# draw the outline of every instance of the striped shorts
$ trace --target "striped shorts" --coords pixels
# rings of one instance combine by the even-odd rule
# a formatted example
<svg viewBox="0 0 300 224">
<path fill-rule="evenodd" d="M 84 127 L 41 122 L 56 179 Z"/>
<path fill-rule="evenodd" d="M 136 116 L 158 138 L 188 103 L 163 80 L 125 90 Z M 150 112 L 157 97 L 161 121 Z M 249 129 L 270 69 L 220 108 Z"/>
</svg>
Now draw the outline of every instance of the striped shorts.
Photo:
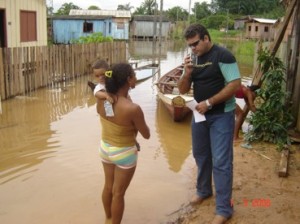
<svg viewBox="0 0 300 224">
<path fill-rule="evenodd" d="M 127 169 L 135 167 L 137 163 L 138 154 L 137 152 L 137 148 L 134 144 L 134 146 L 126 147 L 116 147 L 109 144 L 101 140 L 101 142 L 99 152 L 101 159 L 104 163 L 113 164 L 114 164 L 120 168 Z"/>
</svg>

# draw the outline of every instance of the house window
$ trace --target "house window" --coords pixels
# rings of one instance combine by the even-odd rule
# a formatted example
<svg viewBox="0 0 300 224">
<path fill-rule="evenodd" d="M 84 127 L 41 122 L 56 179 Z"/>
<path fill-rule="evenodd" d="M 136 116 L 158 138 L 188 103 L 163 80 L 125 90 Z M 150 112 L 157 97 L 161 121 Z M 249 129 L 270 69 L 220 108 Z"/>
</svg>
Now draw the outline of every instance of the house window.
<svg viewBox="0 0 300 224">
<path fill-rule="evenodd" d="M 37 27 L 36 12 L 32 11 L 20 11 L 20 35 L 21 33 L 20 41 L 23 42 L 37 41 Z"/>
<path fill-rule="evenodd" d="M 112 25 L 110 21 L 109 23 L 109 34 L 110 34 L 112 30 Z"/>
<path fill-rule="evenodd" d="M 90 23 L 85 21 L 83 24 L 83 32 L 88 33 L 94 32 L 93 31 L 93 23 Z"/>
<path fill-rule="evenodd" d="M 251 31 L 251 26 L 248 26 L 248 31 Z"/>
<path fill-rule="evenodd" d="M 124 29 L 125 27 L 124 23 L 117 23 L 117 29 Z"/>
<path fill-rule="evenodd" d="M 258 32 L 258 26 L 255 26 L 255 32 Z"/>
<path fill-rule="evenodd" d="M 264 27 L 264 32 L 268 32 L 269 31 L 269 27 L 267 26 Z"/>
</svg>

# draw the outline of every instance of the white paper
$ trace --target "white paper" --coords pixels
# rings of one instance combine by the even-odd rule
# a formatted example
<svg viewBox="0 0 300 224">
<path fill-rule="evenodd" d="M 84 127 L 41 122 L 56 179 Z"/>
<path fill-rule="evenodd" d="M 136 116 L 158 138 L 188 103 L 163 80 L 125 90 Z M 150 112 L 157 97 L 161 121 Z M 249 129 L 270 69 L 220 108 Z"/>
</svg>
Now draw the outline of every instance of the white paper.
<svg viewBox="0 0 300 224">
<path fill-rule="evenodd" d="M 198 104 L 196 100 L 192 100 L 194 101 L 187 102 L 186 105 L 188 107 L 193 111 L 193 113 L 195 120 L 196 123 L 201 122 L 206 120 L 205 116 L 199 113 L 196 109 L 197 104 Z"/>
</svg>

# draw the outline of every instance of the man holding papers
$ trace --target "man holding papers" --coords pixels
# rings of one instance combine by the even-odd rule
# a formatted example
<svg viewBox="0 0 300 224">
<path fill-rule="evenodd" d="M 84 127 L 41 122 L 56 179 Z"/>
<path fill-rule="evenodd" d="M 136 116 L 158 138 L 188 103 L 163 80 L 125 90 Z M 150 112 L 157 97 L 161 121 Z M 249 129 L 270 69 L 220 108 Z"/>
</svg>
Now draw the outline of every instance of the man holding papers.
<svg viewBox="0 0 300 224">
<path fill-rule="evenodd" d="M 204 200 L 213 195 L 212 184 L 212 173 L 214 178 L 216 197 L 216 214 L 211 223 L 216 224 L 225 223 L 233 214 L 233 208 L 231 203 L 232 191 L 233 169 L 233 135 L 235 119 L 235 99 L 234 95 L 241 84 L 240 73 L 234 56 L 226 49 L 213 44 L 206 28 L 199 24 L 192 24 L 186 30 L 184 36 L 188 45 L 197 59 L 192 61 L 190 56 L 185 57 L 184 62 L 184 72 L 178 84 L 178 87 L 181 94 L 187 93 L 193 85 L 194 97 L 195 100 L 192 106 L 194 113 L 191 126 L 192 132 L 192 148 L 195 161 L 198 167 L 198 171 L 196 189 L 196 195 L 191 202 L 191 204 L 199 204 Z M 197 112 L 206 118 L 195 116 Z"/>
</svg>

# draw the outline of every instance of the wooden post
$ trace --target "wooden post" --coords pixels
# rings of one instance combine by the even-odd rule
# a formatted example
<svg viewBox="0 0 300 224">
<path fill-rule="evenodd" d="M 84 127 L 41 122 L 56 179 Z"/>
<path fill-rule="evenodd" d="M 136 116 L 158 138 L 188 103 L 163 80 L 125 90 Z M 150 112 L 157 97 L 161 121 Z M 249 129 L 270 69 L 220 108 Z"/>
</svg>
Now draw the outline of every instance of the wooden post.
<svg viewBox="0 0 300 224">
<path fill-rule="evenodd" d="M 4 96 L 4 100 L 5 98 L 5 81 L 4 74 L 5 76 L 4 69 L 4 65 L 3 67 L 4 63 L 3 52 L 3 49 L 0 48 L 0 96 Z"/>
<path fill-rule="evenodd" d="M 285 31 L 287 27 L 291 17 L 295 8 L 296 2 L 298 0 L 293 0 L 288 7 L 286 15 L 287 15 L 282 23 L 280 28 L 279 31 L 278 35 L 277 35 L 275 40 L 271 46 L 270 49 L 272 55 L 275 55 L 281 43 L 285 33 Z"/>
<path fill-rule="evenodd" d="M 286 150 L 283 150 L 281 154 L 281 158 L 279 166 L 279 170 L 278 173 L 279 177 L 287 177 L 288 173 L 288 165 L 289 153 L 289 149 L 284 149 Z"/>
<path fill-rule="evenodd" d="M 1 93 L 0 96 L 0 114 L 2 114 L 2 106 Z"/>
<path fill-rule="evenodd" d="M 297 120 L 296 129 L 297 132 L 300 132 L 300 103 L 299 103 Z M 298 70 L 296 74 L 297 79 L 296 80 L 296 85 L 299 86 L 300 86 L 300 66 L 299 68 L 300 64 L 300 59 L 298 62 Z M 299 91 L 295 93 L 297 93 L 300 92 L 299 88 L 298 90 Z M 296 95 L 295 96 L 296 98 Z"/>
</svg>

